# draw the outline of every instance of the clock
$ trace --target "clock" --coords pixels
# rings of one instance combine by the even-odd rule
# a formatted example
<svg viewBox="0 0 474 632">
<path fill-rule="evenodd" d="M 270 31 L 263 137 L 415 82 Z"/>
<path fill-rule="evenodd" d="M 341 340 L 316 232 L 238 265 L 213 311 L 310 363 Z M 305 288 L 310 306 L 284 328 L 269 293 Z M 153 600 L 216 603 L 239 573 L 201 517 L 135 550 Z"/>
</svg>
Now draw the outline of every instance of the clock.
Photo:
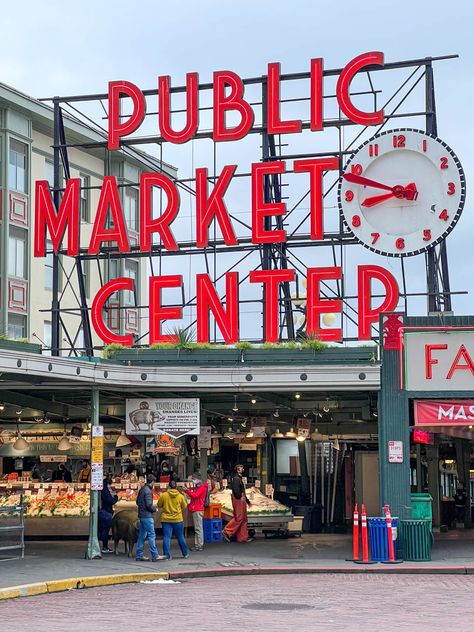
<svg viewBox="0 0 474 632">
<path fill-rule="evenodd" d="M 416 129 L 396 129 L 378 134 L 360 146 L 348 160 L 339 183 L 338 194 L 339 207 L 345 224 L 361 244 L 379 254 L 395 257 L 415 255 L 425 251 L 443 240 L 455 226 L 464 206 L 466 191 L 464 172 L 457 157 L 448 145 L 435 136 Z"/>
</svg>

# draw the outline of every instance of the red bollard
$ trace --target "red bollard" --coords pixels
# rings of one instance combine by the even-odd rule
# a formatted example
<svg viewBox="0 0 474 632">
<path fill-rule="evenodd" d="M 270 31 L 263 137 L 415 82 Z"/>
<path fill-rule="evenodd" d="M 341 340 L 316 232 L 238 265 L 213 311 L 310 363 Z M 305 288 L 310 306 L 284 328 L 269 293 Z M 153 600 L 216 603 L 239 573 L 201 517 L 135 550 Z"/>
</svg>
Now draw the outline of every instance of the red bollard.
<svg viewBox="0 0 474 632">
<path fill-rule="evenodd" d="M 369 563 L 368 544 L 368 540 L 367 519 L 365 506 L 366 505 L 362 504 L 361 517 L 361 524 L 362 546 L 362 563 Z"/>
<path fill-rule="evenodd" d="M 353 561 L 359 560 L 359 519 L 358 506 L 356 502 L 353 517 Z"/>
<path fill-rule="evenodd" d="M 385 511 L 385 515 L 387 528 L 388 552 L 389 559 L 385 563 L 395 564 L 402 563 L 402 560 L 395 560 L 394 544 L 393 540 L 393 536 L 392 519 L 389 506 L 387 503 L 384 507 Z"/>
</svg>

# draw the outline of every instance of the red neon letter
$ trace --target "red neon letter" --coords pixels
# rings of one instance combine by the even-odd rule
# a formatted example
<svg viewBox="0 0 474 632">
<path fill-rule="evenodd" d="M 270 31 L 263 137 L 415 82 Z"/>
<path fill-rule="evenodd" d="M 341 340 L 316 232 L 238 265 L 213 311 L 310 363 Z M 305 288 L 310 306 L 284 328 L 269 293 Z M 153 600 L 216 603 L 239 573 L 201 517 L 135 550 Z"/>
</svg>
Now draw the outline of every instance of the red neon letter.
<svg viewBox="0 0 474 632">
<path fill-rule="evenodd" d="M 98 336 L 107 344 L 117 343 L 126 346 L 133 346 L 133 335 L 129 334 L 124 336 L 120 336 L 110 331 L 104 323 L 103 316 L 104 304 L 111 295 L 120 290 L 124 290 L 133 291 L 133 279 L 128 277 L 122 277 L 110 281 L 103 286 L 101 288 L 95 297 L 92 304 L 91 311 L 92 324 Z"/>
<path fill-rule="evenodd" d="M 448 380 L 452 378 L 456 370 L 469 370 L 473 376 L 474 374 L 474 363 L 469 353 L 463 344 L 462 344 L 459 349 L 452 365 L 447 376 Z M 467 364 L 458 364 L 462 358 Z"/>
<path fill-rule="evenodd" d="M 311 72 L 310 95 L 310 127 L 311 131 L 319 131 L 323 129 L 323 58 L 316 58 L 311 60 Z"/>
<path fill-rule="evenodd" d="M 109 91 L 108 95 L 109 105 L 108 128 L 108 150 L 115 150 L 119 148 L 120 144 L 120 138 L 129 134 L 136 130 L 141 124 L 145 115 L 146 109 L 146 102 L 143 94 L 137 86 L 127 81 L 118 81 L 114 82 L 109 82 Z M 129 118 L 123 123 L 121 123 L 120 103 L 121 94 L 128 96 L 132 99 L 133 111 Z"/>
<path fill-rule="evenodd" d="M 278 342 L 279 310 L 278 295 L 279 297 L 279 284 L 282 282 L 290 282 L 294 281 L 295 272 L 291 269 L 281 270 L 274 269 L 270 270 L 256 270 L 250 271 L 250 283 L 263 283 L 265 290 L 265 342 Z"/>
<path fill-rule="evenodd" d="M 320 299 L 320 281 L 333 279 L 338 280 L 342 278 L 342 270 L 340 266 L 334 267 L 308 268 L 307 273 L 307 304 L 306 315 L 307 319 L 306 330 L 308 335 L 324 341 L 340 341 L 342 338 L 342 328 L 333 328 L 321 329 L 320 324 L 320 318 L 321 314 L 342 312 L 342 301 L 338 299 Z"/>
<path fill-rule="evenodd" d="M 446 350 L 449 346 L 446 344 L 425 344 L 425 378 L 431 380 L 432 378 L 432 366 L 438 364 L 438 359 L 432 358 L 432 350 Z"/>
<path fill-rule="evenodd" d="M 252 164 L 252 243 L 265 243 L 284 242 L 286 238 L 286 230 L 267 230 L 264 226 L 265 218 L 272 215 L 280 216 L 284 215 L 286 211 L 286 204 L 282 202 L 269 203 L 264 201 L 264 177 L 273 174 L 284 173 L 286 164 L 282 161 L 277 161 L 273 162 L 257 163 Z"/>
<path fill-rule="evenodd" d="M 377 125 L 383 123 L 384 119 L 384 111 L 380 110 L 372 113 L 368 113 L 360 110 L 353 105 L 350 95 L 350 85 L 353 78 L 362 68 L 373 65 L 384 66 L 384 55 L 380 52 L 369 52 L 361 55 L 350 61 L 345 67 L 338 78 L 336 90 L 337 99 L 340 107 L 344 114 L 351 120 L 356 123 L 363 125 Z"/>
<path fill-rule="evenodd" d="M 168 342 L 175 343 L 177 338 L 176 335 L 165 335 L 161 333 L 161 322 L 165 320 L 178 320 L 182 318 L 182 310 L 180 306 L 170 307 L 162 307 L 161 302 L 161 291 L 163 288 L 178 287 L 182 287 L 182 277 L 179 275 L 168 275 L 170 276 L 150 277 L 149 282 L 149 344 Z"/>
<path fill-rule="evenodd" d="M 382 267 L 374 265 L 358 266 L 358 305 L 359 323 L 358 327 L 360 340 L 370 340 L 371 336 L 371 327 L 372 323 L 376 322 L 380 313 L 392 311 L 396 308 L 398 302 L 399 294 L 397 281 L 391 273 Z M 383 302 L 378 308 L 371 309 L 371 283 L 372 279 L 376 279 L 382 283 L 386 292 L 386 296 Z"/>
<path fill-rule="evenodd" d="M 209 342 L 209 310 L 211 310 L 224 339 L 227 344 L 233 344 L 237 342 L 239 333 L 238 302 L 238 272 L 228 272 L 226 275 L 226 309 L 225 311 L 208 275 L 199 273 L 196 277 L 197 289 L 197 339 L 199 343 Z"/>
<path fill-rule="evenodd" d="M 178 250 L 179 248 L 171 230 L 170 225 L 175 219 L 179 209 L 179 194 L 178 190 L 172 181 L 166 175 L 155 173 L 142 173 L 140 177 L 140 250 L 143 252 L 150 251 L 152 242 L 151 237 L 152 233 L 158 232 L 164 247 L 168 250 Z M 152 190 L 152 186 L 159 186 L 165 192 L 167 199 L 167 203 L 165 211 L 156 219 L 152 218 L 153 211 Z"/>
<path fill-rule="evenodd" d="M 330 157 L 326 158 L 321 158 L 295 161 L 293 166 L 294 172 L 310 172 L 310 231 L 311 239 L 315 240 L 319 240 L 323 239 L 324 230 L 323 207 L 323 171 L 334 170 L 338 170 L 339 164 L 337 157 Z"/>
<path fill-rule="evenodd" d="M 48 183 L 47 181 L 36 181 L 35 190 L 35 218 L 34 257 L 45 257 L 45 235 L 47 226 L 50 234 L 54 250 L 57 254 L 60 247 L 63 236 L 68 225 L 68 245 L 67 254 L 71 256 L 77 255 L 79 251 L 79 202 L 80 180 L 75 178 L 68 180 L 58 213 L 56 215 Z"/>
<path fill-rule="evenodd" d="M 128 252 L 130 250 L 124 218 L 115 176 L 106 176 L 104 179 L 95 219 L 88 252 L 95 255 L 99 252 L 102 242 L 106 242 L 117 241 L 119 252 Z M 109 207 L 110 209 L 114 228 L 105 228 Z"/>
<path fill-rule="evenodd" d="M 243 99 L 244 87 L 243 83 L 238 75 L 230 71 L 214 72 L 213 95 L 213 109 L 214 125 L 213 138 L 214 142 L 225 141 L 238 140 L 244 137 L 252 127 L 254 119 L 254 114 L 252 109 L 248 102 Z M 232 128 L 227 128 L 225 121 L 225 112 L 228 110 L 236 110 L 241 116 L 241 122 L 236 126 Z M 231 90 L 227 97 L 225 91 L 226 86 L 230 86 Z"/>
<path fill-rule="evenodd" d="M 297 133 L 301 132 L 301 120 L 294 120 L 280 121 L 280 63 L 270 63 L 268 66 L 268 93 L 267 122 L 268 134 L 274 134 Z"/>
<path fill-rule="evenodd" d="M 208 172 L 206 168 L 196 168 L 196 229 L 197 233 L 196 242 L 197 247 L 207 247 L 208 243 L 208 228 L 214 216 L 217 218 L 226 245 L 236 245 L 238 244 L 223 197 L 229 185 L 231 179 L 237 167 L 236 165 L 227 165 L 223 169 L 217 180 L 210 196 L 208 198 Z"/>
<path fill-rule="evenodd" d="M 171 128 L 170 97 L 170 76 L 160 76 L 158 80 L 159 100 L 159 124 L 161 134 L 165 140 L 177 144 L 186 142 L 191 139 L 198 129 L 199 118 L 198 101 L 198 88 L 199 84 L 198 73 L 188 73 L 186 76 L 186 123 L 184 127 L 181 131 L 177 132 Z"/>
</svg>

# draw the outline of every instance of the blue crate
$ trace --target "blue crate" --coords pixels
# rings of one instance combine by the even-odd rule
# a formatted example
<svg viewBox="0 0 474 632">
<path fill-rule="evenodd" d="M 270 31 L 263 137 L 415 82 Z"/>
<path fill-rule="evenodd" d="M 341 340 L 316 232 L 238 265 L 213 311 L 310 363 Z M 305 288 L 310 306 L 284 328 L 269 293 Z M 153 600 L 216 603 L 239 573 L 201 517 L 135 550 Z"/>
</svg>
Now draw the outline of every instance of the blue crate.
<svg viewBox="0 0 474 632">
<path fill-rule="evenodd" d="M 214 531 L 216 532 L 208 533 L 204 532 L 204 541 L 205 543 L 218 542 L 222 542 L 223 540 L 222 531 Z"/>
<path fill-rule="evenodd" d="M 386 521 L 385 517 L 374 517 L 366 519 L 368 523 L 370 551 L 372 561 L 388 561 L 389 557 L 388 550 L 388 541 Z M 397 553 L 396 548 L 396 538 L 398 523 L 398 518 L 394 517 L 392 520 L 392 534 L 394 538 L 394 545 L 395 553 Z"/>
<path fill-rule="evenodd" d="M 204 532 L 209 531 L 207 532 L 211 532 L 222 531 L 223 525 L 222 519 L 205 519 L 204 518 L 203 523 Z"/>
</svg>

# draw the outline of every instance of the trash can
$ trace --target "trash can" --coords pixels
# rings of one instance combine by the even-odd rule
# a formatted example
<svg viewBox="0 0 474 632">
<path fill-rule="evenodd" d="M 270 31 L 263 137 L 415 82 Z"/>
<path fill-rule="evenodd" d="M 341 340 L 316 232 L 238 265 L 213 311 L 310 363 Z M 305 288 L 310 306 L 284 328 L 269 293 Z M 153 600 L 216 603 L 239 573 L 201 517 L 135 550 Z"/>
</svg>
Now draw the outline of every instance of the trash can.
<svg viewBox="0 0 474 632">
<path fill-rule="evenodd" d="M 411 493 L 411 503 L 412 509 L 411 518 L 414 520 L 426 520 L 430 522 L 430 525 L 432 525 L 432 496 L 428 493 Z"/>
<path fill-rule="evenodd" d="M 368 521 L 369 539 L 370 553 L 372 561 L 378 561 L 383 562 L 389 560 L 388 543 L 388 537 L 386 519 L 383 517 L 370 517 L 366 520 Z M 398 530 L 398 518 L 392 516 L 392 537 L 394 541 L 394 548 L 396 552 L 396 545 Z"/>
<path fill-rule="evenodd" d="M 303 516 L 303 532 L 307 533 L 311 532 L 311 524 L 313 508 L 311 505 L 305 506 L 297 505 L 293 505 L 293 515 L 298 516 Z"/>
<path fill-rule="evenodd" d="M 431 561 L 432 538 L 431 525 L 431 520 L 400 520 L 398 533 L 399 543 L 399 548 L 403 559 L 407 561 Z"/>
</svg>

